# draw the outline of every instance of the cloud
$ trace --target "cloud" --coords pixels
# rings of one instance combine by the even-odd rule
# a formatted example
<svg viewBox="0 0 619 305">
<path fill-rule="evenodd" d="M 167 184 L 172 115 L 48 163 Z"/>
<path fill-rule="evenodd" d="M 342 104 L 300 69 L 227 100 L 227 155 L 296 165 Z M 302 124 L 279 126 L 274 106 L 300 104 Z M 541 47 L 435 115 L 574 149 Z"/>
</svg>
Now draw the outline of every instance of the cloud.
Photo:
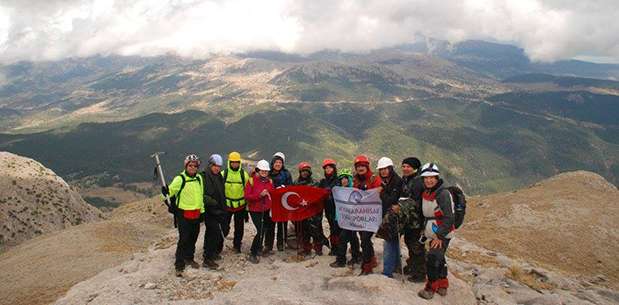
<svg viewBox="0 0 619 305">
<path fill-rule="evenodd" d="M 241 0 L 132 0 L 5 0 L 0 5 L 0 62 L 13 62 L 19 60 L 52 60 L 76 56 L 90 56 L 98 54 L 143 55 L 156 55 L 170 53 L 192 57 L 203 57 L 213 53 L 239 52 L 268 49 L 289 52 L 307 53 L 327 49 L 359 52 L 411 42 L 421 35 L 455 42 L 467 39 L 487 39 L 513 43 L 523 48 L 532 59 L 546 61 L 577 57 L 601 57 L 619 59 L 619 2 L 612 0 L 580 1 L 570 0 L 445 0 L 441 1 L 421 0 L 400 1 L 390 0 L 329 1 L 325 0 L 285 0 L 263 1 Z"/>
</svg>

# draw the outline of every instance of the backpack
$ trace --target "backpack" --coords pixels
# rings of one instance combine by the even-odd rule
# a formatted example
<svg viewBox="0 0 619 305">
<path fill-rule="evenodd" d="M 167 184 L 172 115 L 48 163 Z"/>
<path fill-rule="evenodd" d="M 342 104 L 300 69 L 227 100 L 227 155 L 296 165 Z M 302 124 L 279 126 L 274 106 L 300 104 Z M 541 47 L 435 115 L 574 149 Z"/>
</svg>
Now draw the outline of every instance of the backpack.
<svg viewBox="0 0 619 305">
<path fill-rule="evenodd" d="M 178 207 L 177 203 L 180 202 L 180 196 L 185 186 L 186 182 L 185 176 L 181 174 L 180 176 L 182 180 L 180 189 L 179 190 L 175 195 L 170 197 L 170 205 L 168 208 L 168 212 L 175 215 L 178 209 Z"/>
<path fill-rule="evenodd" d="M 460 228 L 464 221 L 465 216 L 466 212 L 466 197 L 463 191 L 459 185 L 454 185 L 456 186 L 452 186 L 445 188 L 450 192 L 454 205 L 454 225 L 456 229 Z"/>
</svg>

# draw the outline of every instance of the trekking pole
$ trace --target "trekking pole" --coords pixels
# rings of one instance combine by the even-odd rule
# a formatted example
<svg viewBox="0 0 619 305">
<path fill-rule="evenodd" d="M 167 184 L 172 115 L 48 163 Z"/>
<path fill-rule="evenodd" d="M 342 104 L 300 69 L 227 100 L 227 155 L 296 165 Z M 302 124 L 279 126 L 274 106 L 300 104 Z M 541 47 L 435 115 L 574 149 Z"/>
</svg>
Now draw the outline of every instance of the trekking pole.
<svg viewBox="0 0 619 305">
<path fill-rule="evenodd" d="M 262 207 L 261 218 L 259 240 L 259 245 L 261 249 L 264 249 L 263 245 L 264 243 L 264 239 L 263 241 L 264 235 L 264 209 L 265 203 L 264 205 L 265 200 L 264 196 L 261 202 Z"/>
<path fill-rule="evenodd" d="M 401 276 L 402 274 L 401 280 L 402 278 L 402 283 L 406 283 L 405 282 L 404 276 L 405 277 L 404 271 L 404 267 L 402 263 L 402 252 L 400 246 L 400 240 L 401 236 L 399 226 L 399 216 L 398 218 L 396 214 L 396 220 L 397 234 L 398 238 L 397 240 L 399 251 L 399 258 L 398 258 L 401 270 Z"/>
<path fill-rule="evenodd" d="M 223 232 L 223 231 L 222 227 L 220 223 L 218 223 L 218 225 L 220 233 L 221 236 L 223 241 L 225 241 L 226 238 Z"/>
<path fill-rule="evenodd" d="M 287 233 L 288 221 L 284 222 L 280 222 L 282 231 L 283 241 L 283 247 L 284 253 L 286 253 L 287 245 Z"/>
</svg>

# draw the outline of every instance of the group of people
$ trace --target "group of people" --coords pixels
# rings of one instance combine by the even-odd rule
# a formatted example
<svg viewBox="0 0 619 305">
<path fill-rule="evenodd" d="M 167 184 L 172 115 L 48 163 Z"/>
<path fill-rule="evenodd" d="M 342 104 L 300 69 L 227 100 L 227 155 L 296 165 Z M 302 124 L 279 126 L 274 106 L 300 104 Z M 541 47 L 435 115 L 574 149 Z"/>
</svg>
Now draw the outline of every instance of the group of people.
<svg viewBox="0 0 619 305">
<path fill-rule="evenodd" d="M 363 155 L 357 156 L 353 163 L 355 170 L 339 169 L 335 160 L 325 159 L 322 164 L 323 176 L 320 180 L 314 179 L 311 163 L 302 162 L 297 165 L 298 176 L 295 180 L 285 165 L 285 155 L 280 152 L 274 154 L 271 161 L 261 160 L 250 173 L 243 169 L 241 155 L 237 152 L 230 152 L 225 169 L 222 156 L 217 154 L 211 155 L 204 171 L 200 171 L 201 161 L 196 155 L 188 155 L 184 161 L 184 169 L 169 185 L 162 188 L 163 195 L 173 197 L 176 208 L 175 213 L 179 235 L 175 260 L 176 275 L 181 277 L 187 265 L 197 269 L 201 266 L 194 260 L 195 246 L 200 230 L 201 223 L 205 223 L 203 267 L 217 269 L 226 238 L 234 218 L 233 250 L 240 254 L 245 224 L 250 218 L 257 231 L 250 248 L 248 260 L 253 263 L 259 263 L 261 257 L 272 255 L 276 245 L 277 251 L 284 251 L 287 246 L 288 222 L 273 222 L 270 213 L 272 204 L 271 193 L 277 188 L 293 185 L 309 185 L 330 190 L 335 186 L 352 187 L 362 190 L 377 189 L 381 198 L 383 220 L 377 236 L 385 240 L 383 255 L 383 274 L 391 278 L 395 272 L 404 272 L 412 282 L 426 282 L 425 287 L 418 293 L 421 298 L 430 299 L 437 293 L 444 296 L 449 285 L 445 255 L 454 231 L 454 205 L 450 192 L 446 190 L 437 165 L 429 162 L 422 167 L 420 160 L 414 157 L 404 159 L 401 163 L 402 177 L 397 174 L 392 160 L 386 157 L 379 159 L 377 166 L 378 176 L 373 173 L 369 159 Z M 345 230 L 338 225 L 336 207 L 333 197 L 329 195 L 325 202 L 324 212 L 294 224 L 298 255 L 323 255 L 324 246 L 330 249 L 329 255 L 336 256 L 330 267 L 339 268 L 361 264 L 361 275 L 371 274 L 378 264 L 372 240 L 374 232 Z M 408 249 L 407 265 L 402 268 L 400 260 L 400 236 L 404 236 L 404 241 Z M 323 229 L 323 213 L 327 219 L 329 227 L 327 239 Z M 347 251 L 352 256 L 347 261 Z"/>
</svg>

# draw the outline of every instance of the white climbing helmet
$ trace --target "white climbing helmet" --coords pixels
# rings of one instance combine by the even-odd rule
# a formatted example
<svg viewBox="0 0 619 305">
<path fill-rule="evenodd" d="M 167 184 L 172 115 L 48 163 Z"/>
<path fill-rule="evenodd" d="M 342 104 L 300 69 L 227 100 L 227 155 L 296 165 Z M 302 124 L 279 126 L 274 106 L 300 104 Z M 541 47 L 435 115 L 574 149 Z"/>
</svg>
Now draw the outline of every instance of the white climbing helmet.
<svg viewBox="0 0 619 305">
<path fill-rule="evenodd" d="M 434 163 L 426 163 L 422 168 L 420 176 L 425 177 L 435 176 L 439 176 L 440 174 L 440 172 L 438 166 Z"/>
<path fill-rule="evenodd" d="M 285 163 L 285 157 L 284 153 L 280 152 L 276 152 L 273 156 L 273 158 L 277 157 L 281 158 L 284 163 Z"/>
<path fill-rule="evenodd" d="M 186 168 L 188 164 L 192 162 L 196 162 L 198 167 L 199 167 L 201 163 L 200 159 L 197 155 L 193 154 L 189 154 L 191 155 L 187 155 L 184 160 L 184 167 Z"/>
<path fill-rule="evenodd" d="M 377 168 L 378 170 L 381 169 L 386 168 L 390 166 L 394 166 L 393 162 L 390 158 L 386 157 L 383 157 L 378 160 Z"/>
<path fill-rule="evenodd" d="M 221 155 L 217 154 L 212 154 L 214 155 L 211 155 L 208 161 L 209 164 L 212 165 L 223 166 L 223 159 Z"/>
<path fill-rule="evenodd" d="M 259 160 L 256 166 L 256 168 L 258 168 L 260 170 L 268 171 L 270 170 L 270 166 L 268 161 L 264 160 Z"/>
</svg>

